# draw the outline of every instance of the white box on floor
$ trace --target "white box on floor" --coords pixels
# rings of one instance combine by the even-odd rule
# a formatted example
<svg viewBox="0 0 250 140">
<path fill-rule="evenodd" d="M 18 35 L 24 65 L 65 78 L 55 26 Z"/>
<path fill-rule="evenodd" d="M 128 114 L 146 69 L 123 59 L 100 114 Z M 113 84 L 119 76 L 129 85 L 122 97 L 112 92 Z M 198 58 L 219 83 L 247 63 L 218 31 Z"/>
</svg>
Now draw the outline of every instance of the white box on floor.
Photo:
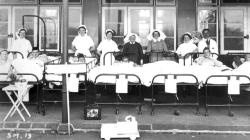
<svg viewBox="0 0 250 140">
<path fill-rule="evenodd" d="M 127 116 L 124 122 L 110 123 L 102 124 L 101 129 L 101 138 L 105 139 L 106 140 L 110 140 L 112 138 L 129 138 L 131 140 L 135 140 L 135 139 L 140 137 L 138 129 L 138 124 L 136 120 L 134 118 L 130 119 L 131 116 Z"/>
</svg>

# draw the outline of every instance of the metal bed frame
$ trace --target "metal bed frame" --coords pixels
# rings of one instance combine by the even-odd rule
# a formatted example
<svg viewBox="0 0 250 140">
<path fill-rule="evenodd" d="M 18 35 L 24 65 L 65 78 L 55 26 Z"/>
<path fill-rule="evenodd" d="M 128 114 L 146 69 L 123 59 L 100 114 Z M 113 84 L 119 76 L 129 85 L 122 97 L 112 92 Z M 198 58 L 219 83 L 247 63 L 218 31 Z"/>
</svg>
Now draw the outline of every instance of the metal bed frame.
<svg viewBox="0 0 250 140">
<path fill-rule="evenodd" d="M 46 78 L 46 75 L 53 74 L 55 73 L 46 72 L 47 66 L 48 65 L 61 65 L 56 62 L 60 62 L 60 57 L 59 60 L 57 59 L 49 62 L 44 65 L 43 80 L 42 97 L 41 102 L 42 114 L 45 115 L 45 103 L 52 103 L 63 102 L 60 100 L 54 101 L 50 100 L 46 100 L 46 93 L 50 91 L 60 91 L 63 89 L 60 87 L 53 89 L 49 88 L 49 83 L 53 82 L 57 82 L 62 83 L 62 81 L 54 80 L 49 80 L 49 82 Z M 84 105 L 86 105 L 87 97 L 87 74 L 91 69 L 91 67 L 94 67 L 95 63 L 95 61 L 91 61 L 87 63 L 78 63 L 68 64 L 71 65 L 80 65 L 85 64 L 86 68 L 86 72 L 81 73 L 77 73 L 77 77 L 84 76 L 84 81 L 79 81 L 79 92 L 77 93 L 84 92 L 84 100 L 70 101 L 71 102 L 75 102 L 84 103 Z M 81 87 L 83 83 L 83 88 L 81 88 Z M 61 73 L 60 75 L 62 76 Z M 57 73 L 56 75 L 58 75 Z"/>
<path fill-rule="evenodd" d="M 139 102 L 130 103 L 126 102 L 120 102 L 120 97 L 119 93 L 116 93 L 116 97 L 115 102 L 97 102 L 95 98 L 95 104 L 100 105 L 115 105 L 115 114 L 119 114 L 119 110 L 118 106 L 121 105 L 134 105 L 139 107 L 138 114 L 141 115 L 142 113 L 141 109 L 142 105 L 142 95 L 141 90 L 142 86 L 140 78 L 137 75 L 133 74 L 120 73 L 118 74 L 106 74 L 102 73 L 104 74 L 100 74 L 95 77 L 94 86 L 94 87 L 96 90 L 98 85 L 103 85 L 107 86 L 108 85 L 114 85 L 114 83 L 98 83 L 97 80 L 103 76 L 115 76 L 117 80 L 118 79 L 120 75 L 124 75 L 127 80 L 129 76 L 130 77 L 135 77 L 138 81 L 138 83 L 136 83 L 128 82 L 128 86 L 133 86 L 131 85 L 139 86 Z M 97 96 L 97 91 L 95 92 L 96 94 Z"/>
<path fill-rule="evenodd" d="M 163 58 L 169 57 L 173 57 L 176 62 L 180 61 L 179 60 L 178 54 L 176 52 L 168 51 L 150 51 L 152 52 L 148 52 L 145 54 L 149 55 L 149 63 L 151 63 L 150 60 L 152 54 L 156 54 L 157 57 L 155 58 L 157 58 L 156 61 L 159 61 L 159 55 L 161 54 Z"/>
<path fill-rule="evenodd" d="M 185 106 L 187 105 L 192 106 L 196 106 L 196 115 L 198 115 L 200 114 L 199 109 L 200 105 L 199 104 L 199 94 L 198 89 L 199 83 L 197 77 L 192 74 L 158 74 L 153 77 L 151 87 L 151 115 L 154 115 L 155 106 Z M 159 77 L 164 77 L 166 80 L 166 78 L 171 75 L 174 76 L 174 79 L 177 79 L 178 76 L 192 77 L 194 78 L 196 82 L 194 83 L 187 83 L 181 82 L 176 84 L 179 85 L 191 85 L 196 87 L 197 88 L 196 93 L 196 103 L 178 103 L 179 100 L 177 96 L 178 92 L 175 95 L 175 103 L 155 103 L 154 96 L 155 91 L 154 86 L 159 85 L 163 85 L 166 83 L 154 83 L 156 78 Z M 174 114 L 177 115 L 179 115 L 180 114 L 178 110 L 174 110 Z"/>
<path fill-rule="evenodd" d="M 205 82 L 205 116 L 206 116 L 210 115 L 208 113 L 208 107 L 211 106 L 227 106 L 228 108 L 228 115 L 232 117 L 233 115 L 234 117 L 234 113 L 231 111 L 231 107 L 234 106 L 250 106 L 250 103 L 249 105 L 233 104 L 232 105 L 233 101 L 231 95 L 230 96 L 227 92 L 228 102 L 227 104 L 213 104 L 213 105 L 208 103 L 208 87 L 211 86 L 228 86 L 228 84 L 212 84 L 208 83 L 209 80 L 213 78 L 227 78 L 227 81 L 230 80 L 231 77 L 236 77 L 237 81 L 238 80 L 241 78 L 247 78 L 249 81 L 250 83 L 250 77 L 249 77 L 245 75 L 212 75 L 208 77 Z M 246 85 L 250 85 L 248 84 L 240 84 L 240 86 Z"/>
<path fill-rule="evenodd" d="M 15 54 L 19 54 L 22 58 L 23 60 L 24 57 L 22 53 L 17 51 L 9 51 L 5 49 L 4 50 L 0 50 L 0 53 L 6 51 L 9 55 L 11 53 L 15 55 Z"/>
<path fill-rule="evenodd" d="M 23 76 L 31 76 L 35 78 L 37 80 L 35 81 L 28 81 L 28 84 L 31 84 L 36 85 L 36 102 L 34 103 L 29 103 L 31 104 L 35 104 L 37 107 L 37 111 L 39 114 L 41 110 L 40 109 L 40 94 L 39 90 L 40 91 L 39 89 L 42 83 L 42 81 L 38 79 L 39 78 L 35 75 L 30 73 L 19 73 L 16 75 Z M 0 85 L 6 85 L 6 86 L 10 84 L 14 84 L 10 81 L 0 81 Z M 3 75 L 1 76 L 6 75 L 7 77 L 8 73 L 0 73 L 0 75 Z M 9 102 L 0 102 L 3 103 L 11 103 Z"/>
</svg>

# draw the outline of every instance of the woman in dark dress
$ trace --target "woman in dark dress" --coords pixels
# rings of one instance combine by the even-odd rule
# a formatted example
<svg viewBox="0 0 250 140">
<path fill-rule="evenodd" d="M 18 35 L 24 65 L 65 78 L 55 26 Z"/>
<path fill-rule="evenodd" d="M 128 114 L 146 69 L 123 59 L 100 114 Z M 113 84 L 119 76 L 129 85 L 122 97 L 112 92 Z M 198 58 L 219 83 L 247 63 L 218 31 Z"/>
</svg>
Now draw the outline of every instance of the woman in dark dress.
<svg viewBox="0 0 250 140">
<path fill-rule="evenodd" d="M 125 39 L 126 40 L 128 37 L 128 41 L 129 42 L 125 43 L 123 50 L 123 57 L 129 58 L 128 59 L 128 60 L 133 62 L 139 65 L 143 64 L 143 53 L 141 44 L 137 41 L 138 39 L 137 35 L 135 34 L 128 34 Z M 127 41 L 123 41 L 125 42 Z"/>
</svg>

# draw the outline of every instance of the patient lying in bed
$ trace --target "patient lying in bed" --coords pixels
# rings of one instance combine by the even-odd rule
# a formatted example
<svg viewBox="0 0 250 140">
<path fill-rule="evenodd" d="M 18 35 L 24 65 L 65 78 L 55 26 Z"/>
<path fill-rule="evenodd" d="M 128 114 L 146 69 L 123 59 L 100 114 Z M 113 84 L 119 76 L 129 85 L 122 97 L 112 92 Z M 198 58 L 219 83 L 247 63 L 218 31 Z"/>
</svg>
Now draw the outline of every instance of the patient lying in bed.
<svg viewBox="0 0 250 140">
<path fill-rule="evenodd" d="M 198 65 L 206 66 L 210 66 L 219 67 L 223 66 L 223 63 L 219 61 L 214 59 L 211 57 L 211 53 L 210 49 L 206 47 L 203 51 L 204 55 L 203 55 L 200 57 L 196 59 L 195 60 L 194 62 Z"/>
<path fill-rule="evenodd" d="M 39 50 L 35 50 L 31 52 L 28 57 L 29 60 L 39 60 L 43 62 L 43 63 L 47 63 L 48 62 L 48 58 L 47 55 L 43 54 L 41 54 L 37 51 Z"/>
</svg>

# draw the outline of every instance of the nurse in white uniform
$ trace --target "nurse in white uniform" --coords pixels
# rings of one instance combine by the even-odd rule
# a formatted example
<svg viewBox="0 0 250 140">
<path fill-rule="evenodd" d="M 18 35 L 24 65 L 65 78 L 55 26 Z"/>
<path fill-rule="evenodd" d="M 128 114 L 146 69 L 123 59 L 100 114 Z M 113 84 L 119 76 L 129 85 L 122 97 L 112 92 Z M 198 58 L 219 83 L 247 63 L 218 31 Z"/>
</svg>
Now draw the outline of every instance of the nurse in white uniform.
<svg viewBox="0 0 250 140">
<path fill-rule="evenodd" d="M 109 29 L 107 29 L 105 33 L 106 33 L 106 38 L 103 40 L 102 40 L 97 49 L 97 53 L 101 56 L 100 59 L 100 65 L 104 65 L 104 55 L 108 52 L 118 52 L 119 50 L 117 45 L 112 39 L 112 38 L 114 34 L 113 30 Z M 115 62 L 115 58 L 112 53 L 110 53 L 105 56 L 105 65 L 111 65 Z"/>
<path fill-rule="evenodd" d="M 28 54 L 28 53 L 32 51 L 32 47 L 30 41 L 25 38 L 26 30 L 24 28 L 20 28 L 17 33 L 17 38 L 13 43 L 12 47 L 8 50 L 11 51 L 16 51 L 22 53 L 23 57 L 26 58 L 27 58 Z"/>
<path fill-rule="evenodd" d="M 83 56 L 91 57 L 91 53 L 90 51 L 94 50 L 94 43 L 92 39 L 88 34 L 87 36 L 87 29 L 85 25 L 80 25 L 78 28 L 79 32 L 78 30 L 78 36 L 75 37 L 72 43 L 72 47 L 74 51 L 75 49 L 75 56 L 79 55 L 80 54 L 85 55 Z"/>
<path fill-rule="evenodd" d="M 192 52 L 197 52 L 198 50 L 197 46 L 191 41 L 192 37 L 190 33 L 188 32 L 187 32 L 183 35 L 182 39 L 183 43 L 179 45 L 179 46 L 176 52 L 179 56 L 180 59 L 181 57 L 183 61 L 185 55 Z M 185 61 L 185 66 L 187 65 L 191 65 L 191 56 L 186 56 Z"/>
</svg>

